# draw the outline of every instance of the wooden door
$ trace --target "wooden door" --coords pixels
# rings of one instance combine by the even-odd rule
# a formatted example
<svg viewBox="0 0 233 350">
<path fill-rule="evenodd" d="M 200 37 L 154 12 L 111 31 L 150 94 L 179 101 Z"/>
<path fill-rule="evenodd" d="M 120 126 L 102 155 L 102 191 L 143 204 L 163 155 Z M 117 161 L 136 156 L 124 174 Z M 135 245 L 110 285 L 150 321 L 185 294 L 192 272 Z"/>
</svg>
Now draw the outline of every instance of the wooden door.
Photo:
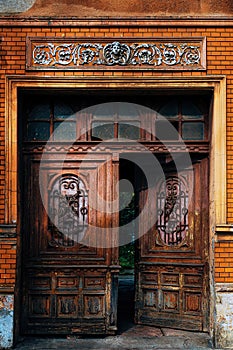
<svg viewBox="0 0 233 350">
<path fill-rule="evenodd" d="M 149 213 L 141 220 L 139 231 L 144 232 L 144 223 L 150 221 L 155 223 L 147 234 L 143 235 L 139 241 L 139 255 L 136 272 L 137 282 L 135 313 L 136 322 L 142 324 L 153 325 L 161 327 L 170 327 L 190 330 L 207 331 L 208 327 L 209 304 L 208 269 L 208 157 L 202 158 L 196 156 L 191 168 L 182 170 L 178 175 L 173 166 L 166 164 L 162 164 L 166 178 L 156 181 L 153 189 L 155 201 L 151 204 Z M 142 187 L 139 197 L 139 206 L 142 208 L 146 200 L 148 188 Z M 191 185 L 193 180 L 193 192 Z"/>
<path fill-rule="evenodd" d="M 23 279 L 21 319 L 22 333 L 27 334 L 84 334 L 100 334 L 111 333 L 116 330 L 116 312 L 117 294 L 115 286 L 117 269 L 116 264 L 117 257 L 115 249 L 103 248 L 110 245 L 105 241 L 112 238 L 108 233 L 108 228 L 115 221 L 114 215 L 108 216 L 101 213 L 92 201 L 97 198 L 90 193 L 97 193 L 107 200 L 111 199 L 112 193 L 112 179 L 117 177 L 117 169 L 111 160 L 106 161 L 106 155 L 95 155 L 80 168 L 83 155 L 73 152 L 67 155 L 67 159 L 61 171 L 58 156 L 55 152 L 48 164 L 40 165 L 41 153 L 36 145 L 25 148 L 23 160 L 24 180 L 22 188 L 23 208 L 22 224 L 23 258 Z M 42 202 L 39 190 L 39 171 L 45 188 L 45 199 L 54 212 L 49 216 L 46 210 L 46 205 Z M 105 236 L 95 235 L 93 227 L 104 227 Z M 52 202 L 60 201 L 59 205 L 53 207 Z M 112 175 L 105 177 L 108 172 Z"/>
<path fill-rule="evenodd" d="M 33 152 L 25 151 L 24 159 L 25 179 L 23 186 L 23 211 L 22 228 L 23 250 L 23 269 L 22 332 L 28 334 L 95 333 L 112 333 L 116 328 L 116 308 L 115 275 L 117 271 L 114 267 L 115 260 L 114 249 L 101 247 L 101 236 L 94 236 L 90 226 L 105 226 L 105 240 L 109 239 L 107 230 L 113 219 L 108 218 L 93 208 L 91 192 L 98 192 L 106 199 L 111 198 L 112 176 L 105 178 L 105 174 L 109 171 L 114 173 L 112 161 L 106 162 L 106 156 L 97 156 L 83 166 L 80 173 L 79 164 L 83 156 L 72 154 L 63 166 L 61 174 L 55 152 L 52 165 L 40 167 L 40 153 L 35 153 L 35 147 Z M 58 226 L 55 218 L 51 221 L 42 203 L 39 191 L 39 170 L 46 189 L 48 202 L 60 200 L 58 218 L 60 222 Z M 67 207 L 67 201 L 76 215 L 74 220 Z M 86 237 L 83 244 L 78 235 L 84 235 Z M 103 163 L 101 170 L 97 174 L 96 169 Z M 61 229 L 64 223 L 64 229 L 68 227 L 69 233 Z"/>
<path fill-rule="evenodd" d="M 117 277 L 119 268 L 117 264 L 117 249 L 111 240 L 116 239 L 110 233 L 110 228 L 117 224 L 118 213 L 106 214 L 106 207 L 114 198 L 115 183 L 118 179 L 118 163 L 113 160 L 111 153 L 104 152 L 100 153 L 95 152 L 87 157 L 80 144 L 72 145 L 72 149 L 64 142 L 47 144 L 46 149 L 49 155 L 41 164 L 41 158 L 46 144 L 42 142 L 30 140 L 22 143 L 22 156 L 20 160 L 21 178 L 20 184 L 21 194 L 21 226 L 22 248 L 22 279 L 21 330 L 22 334 L 111 334 L 116 331 Z M 104 203 L 100 209 L 97 195 L 102 198 Z"/>
</svg>

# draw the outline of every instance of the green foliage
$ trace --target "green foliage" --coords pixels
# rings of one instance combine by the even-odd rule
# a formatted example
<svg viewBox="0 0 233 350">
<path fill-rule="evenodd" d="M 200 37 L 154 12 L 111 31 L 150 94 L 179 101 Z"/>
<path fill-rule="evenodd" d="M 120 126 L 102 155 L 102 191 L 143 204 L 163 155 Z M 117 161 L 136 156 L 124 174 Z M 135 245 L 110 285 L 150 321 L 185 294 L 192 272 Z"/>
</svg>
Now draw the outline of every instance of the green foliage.
<svg viewBox="0 0 233 350">
<path fill-rule="evenodd" d="M 120 255 L 119 259 L 122 269 L 133 269 L 134 267 L 134 243 L 130 243 L 126 245 L 120 247 Z"/>
<path fill-rule="evenodd" d="M 134 258 L 135 254 L 134 243 L 134 232 L 135 228 L 134 221 L 133 221 L 135 217 L 135 195 L 134 193 L 122 192 L 124 191 L 120 192 L 120 199 L 121 203 L 125 203 L 129 204 L 125 206 L 123 210 L 120 211 L 120 226 L 123 226 L 131 222 L 132 222 L 131 229 L 132 227 L 132 231 L 124 231 L 120 234 L 128 235 L 128 240 L 131 241 L 131 242 L 123 246 L 120 246 L 119 251 L 119 261 L 122 268 L 122 270 L 127 269 L 133 269 L 134 267 Z"/>
</svg>

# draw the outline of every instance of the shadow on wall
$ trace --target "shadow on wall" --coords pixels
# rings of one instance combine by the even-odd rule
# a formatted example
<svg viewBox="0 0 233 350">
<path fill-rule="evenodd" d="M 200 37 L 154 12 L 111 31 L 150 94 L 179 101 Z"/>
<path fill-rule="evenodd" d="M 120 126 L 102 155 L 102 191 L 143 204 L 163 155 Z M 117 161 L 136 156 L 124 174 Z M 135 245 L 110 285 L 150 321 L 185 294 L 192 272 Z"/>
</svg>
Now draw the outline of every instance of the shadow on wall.
<svg viewBox="0 0 233 350">
<path fill-rule="evenodd" d="M 233 0 L 194 0 L 190 1 L 184 0 L 160 0 L 158 1 L 152 0 L 82 0 L 9 0 L 0 5 L 0 12 L 16 12 L 29 10 L 22 15 L 27 16 L 48 16 L 48 12 L 51 18 L 52 16 L 69 17 L 80 17 L 117 16 L 128 17 L 132 15 L 136 15 L 140 17 L 150 16 L 151 17 L 159 15 L 192 16 L 210 16 L 233 15 Z"/>
</svg>

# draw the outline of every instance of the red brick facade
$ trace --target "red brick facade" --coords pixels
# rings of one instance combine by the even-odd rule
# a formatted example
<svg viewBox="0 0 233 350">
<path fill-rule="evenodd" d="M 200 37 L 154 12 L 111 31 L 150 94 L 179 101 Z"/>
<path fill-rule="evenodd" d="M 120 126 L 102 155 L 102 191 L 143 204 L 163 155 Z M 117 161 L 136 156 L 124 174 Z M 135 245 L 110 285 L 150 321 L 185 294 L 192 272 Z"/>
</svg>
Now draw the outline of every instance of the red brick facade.
<svg viewBox="0 0 233 350">
<path fill-rule="evenodd" d="M 137 25 L 128 21 L 113 25 L 105 21 L 101 24 L 95 25 L 91 23 L 79 24 L 79 21 L 72 21 L 69 26 L 64 23 L 51 25 L 45 22 L 29 24 L 16 20 L 8 22 L 0 19 L 0 147 L 0 224 L 10 224 L 5 222 L 5 132 L 6 98 L 6 77 L 14 75 L 20 76 L 41 77 L 49 76 L 64 77 L 68 76 L 81 77 L 98 76 L 152 77 L 199 77 L 221 75 L 226 76 L 227 86 L 227 103 L 226 107 L 227 115 L 227 151 L 226 155 L 227 161 L 227 201 L 226 205 L 227 219 L 226 224 L 233 224 L 233 101 L 233 58 L 232 54 L 233 36 L 233 22 L 229 21 L 227 25 L 222 21 L 210 22 L 201 20 L 192 25 L 191 21 L 185 25 L 177 20 L 175 24 L 171 20 L 165 24 L 149 22 Z M 205 37 L 207 44 L 206 54 L 207 60 L 207 71 L 160 71 L 156 70 L 144 71 L 129 70 L 113 71 L 108 70 L 94 71 L 74 71 L 30 71 L 26 71 L 26 56 L 27 52 L 26 41 L 28 36 L 32 37 L 75 38 L 83 38 L 95 40 L 95 38 L 107 38 L 112 42 L 116 37 L 127 38 L 182 38 Z M 16 270 L 17 237 L 5 237 L 3 232 L 0 237 L 0 290 L 13 289 L 15 285 Z M 233 283 L 233 236 L 225 241 L 216 240 L 214 249 L 215 283 Z"/>
<path fill-rule="evenodd" d="M 5 126 L 4 122 L 5 116 L 5 75 L 31 75 L 42 76 L 46 75 L 57 76 L 120 76 L 161 76 L 161 71 L 133 72 L 128 71 L 114 72 L 110 71 L 90 72 L 80 71 L 56 72 L 32 72 L 25 71 L 26 36 L 43 37 L 60 37 L 64 38 L 83 37 L 89 38 L 102 37 L 109 38 L 111 41 L 115 37 L 126 37 L 144 38 L 151 37 L 182 38 L 202 36 L 207 38 L 207 70 L 204 72 L 191 71 L 171 72 L 162 72 L 162 76 L 194 76 L 217 75 L 225 75 L 227 78 L 227 162 L 228 166 L 227 179 L 227 222 L 233 222 L 233 210 L 231 205 L 233 200 L 232 167 L 233 166 L 231 152 L 233 148 L 233 129 L 232 125 L 233 111 L 233 76 L 232 72 L 233 62 L 231 51 L 233 28 L 227 27 L 218 28 L 192 27 L 185 28 L 179 27 L 164 27 L 160 28 L 152 27 L 106 27 L 69 27 L 56 28 L 38 27 L 1 27 L 1 55 L 2 59 L 1 64 L 1 104 L 0 108 L 1 118 L 1 144 L 0 148 L 1 160 L 0 166 L 1 182 L 0 190 L 1 196 L 0 208 L 1 210 L 0 214 L 1 222 L 4 223 L 4 191 L 5 161 L 4 157 L 5 151 L 4 145 L 5 135 Z M 223 243 L 216 247 L 216 282 L 233 282 L 233 270 L 230 266 L 232 252 L 231 247 L 231 243 Z M 3 256 L 5 267 L 1 269 L 1 276 L 0 280 L 2 284 L 12 285 L 14 280 L 15 272 L 12 268 L 12 259 L 16 258 L 16 251 L 11 251 L 11 255 Z"/>
</svg>

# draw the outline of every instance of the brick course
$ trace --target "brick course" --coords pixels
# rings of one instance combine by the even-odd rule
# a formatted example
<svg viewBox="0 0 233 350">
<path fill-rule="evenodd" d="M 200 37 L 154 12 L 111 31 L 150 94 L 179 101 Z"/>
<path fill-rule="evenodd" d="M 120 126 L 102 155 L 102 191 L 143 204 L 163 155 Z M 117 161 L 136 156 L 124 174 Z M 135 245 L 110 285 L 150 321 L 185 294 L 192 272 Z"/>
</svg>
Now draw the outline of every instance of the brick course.
<svg viewBox="0 0 233 350">
<path fill-rule="evenodd" d="M 7 243 L 0 242 L 0 289 L 2 285 L 3 286 L 13 286 L 15 282 L 16 268 L 16 244 L 14 239 L 10 240 L 8 238 Z"/>
</svg>

